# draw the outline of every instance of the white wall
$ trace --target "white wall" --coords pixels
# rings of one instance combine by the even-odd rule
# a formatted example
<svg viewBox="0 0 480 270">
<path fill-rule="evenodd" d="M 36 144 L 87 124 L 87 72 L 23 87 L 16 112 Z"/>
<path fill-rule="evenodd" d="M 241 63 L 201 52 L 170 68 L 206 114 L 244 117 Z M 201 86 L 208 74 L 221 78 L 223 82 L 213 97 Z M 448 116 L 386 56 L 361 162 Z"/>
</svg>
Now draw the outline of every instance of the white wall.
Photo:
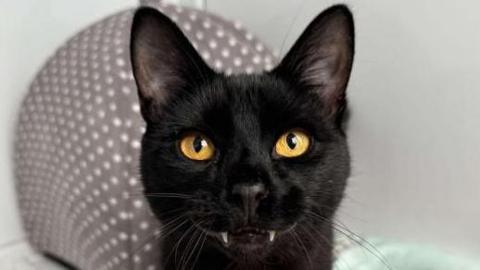
<svg viewBox="0 0 480 270">
<path fill-rule="evenodd" d="M 480 2 L 472 0 L 450 1 L 444 0 L 398 1 L 372 0 L 366 1 L 350 0 L 345 2 L 352 8 L 355 15 L 357 30 L 357 52 L 349 92 L 353 113 L 349 133 L 354 169 L 347 197 L 339 218 L 355 231 L 410 241 L 423 241 L 441 245 L 454 252 L 464 251 L 479 255 L 480 251 L 480 41 Z M 240 20 L 274 47 L 280 47 L 291 26 L 291 30 L 282 52 L 286 51 L 309 21 L 321 10 L 338 1 L 298 0 L 268 0 L 258 1 L 210 0 L 206 6 L 210 9 Z"/>
<path fill-rule="evenodd" d="M 340 219 L 357 232 L 415 241 L 424 241 L 440 244 L 454 251 L 480 252 L 480 180 L 478 175 L 480 166 L 480 127 L 479 123 L 480 111 L 480 81 L 476 79 L 480 73 L 480 19 L 480 1 L 457 1 L 423 0 L 419 1 L 351 0 L 347 2 L 354 10 L 357 26 L 357 55 L 349 91 L 353 114 L 349 135 L 354 162 L 354 172 Z M 10 155 L 14 123 L 20 100 L 35 72 L 56 47 L 74 32 L 101 17 L 134 4 L 136 0 L 118 0 L 102 1 L 28 0 L 18 1 L 0 0 L 0 128 L 0 191 L 0 209 L 2 220 L 0 227 L 0 245 L 21 238 L 22 234 L 15 209 Z M 280 48 L 285 36 L 290 33 L 281 51 L 285 52 L 311 18 L 334 1 L 299 0 L 208 0 L 207 8 L 233 18 L 239 19 L 273 47 Z"/>
</svg>

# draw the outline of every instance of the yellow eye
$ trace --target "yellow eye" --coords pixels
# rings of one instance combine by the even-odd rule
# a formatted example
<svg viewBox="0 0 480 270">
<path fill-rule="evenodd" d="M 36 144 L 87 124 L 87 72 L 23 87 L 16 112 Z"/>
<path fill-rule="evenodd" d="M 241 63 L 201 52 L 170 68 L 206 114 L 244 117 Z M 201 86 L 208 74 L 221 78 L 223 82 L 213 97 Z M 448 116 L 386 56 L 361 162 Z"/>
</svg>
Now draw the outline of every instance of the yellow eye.
<svg viewBox="0 0 480 270">
<path fill-rule="evenodd" d="M 308 149 L 310 145 L 310 139 L 309 135 L 305 132 L 299 129 L 293 129 L 286 132 L 280 136 L 275 145 L 274 150 L 277 155 L 281 157 L 287 158 L 291 158 L 300 156 L 304 154 Z"/>
<path fill-rule="evenodd" d="M 212 158 L 215 152 L 215 149 L 213 144 L 207 137 L 200 133 L 196 132 L 192 132 L 187 134 L 183 136 L 180 142 L 180 149 L 183 155 L 192 160 L 204 161 Z"/>
</svg>

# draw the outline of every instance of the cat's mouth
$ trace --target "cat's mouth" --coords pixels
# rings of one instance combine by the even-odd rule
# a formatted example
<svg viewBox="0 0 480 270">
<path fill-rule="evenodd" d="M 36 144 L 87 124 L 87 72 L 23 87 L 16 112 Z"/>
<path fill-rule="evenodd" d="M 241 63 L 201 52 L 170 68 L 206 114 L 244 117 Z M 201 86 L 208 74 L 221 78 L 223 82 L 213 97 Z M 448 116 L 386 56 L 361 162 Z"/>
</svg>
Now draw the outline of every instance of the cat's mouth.
<svg viewBox="0 0 480 270">
<path fill-rule="evenodd" d="M 218 236 L 220 241 L 227 247 L 233 244 L 239 246 L 243 246 L 247 248 L 254 248 L 258 246 L 262 246 L 269 242 L 273 243 L 277 234 L 277 230 L 266 230 L 254 227 L 243 227 L 231 232 L 221 232 Z"/>
<path fill-rule="evenodd" d="M 226 247 L 236 246 L 235 247 L 247 250 L 253 250 L 264 247 L 264 246 L 269 244 L 273 244 L 279 235 L 284 233 L 290 230 L 295 226 L 295 224 L 285 230 L 276 230 L 264 229 L 256 227 L 248 226 L 243 227 L 230 231 L 221 232 L 217 234 L 217 239 Z"/>
</svg>

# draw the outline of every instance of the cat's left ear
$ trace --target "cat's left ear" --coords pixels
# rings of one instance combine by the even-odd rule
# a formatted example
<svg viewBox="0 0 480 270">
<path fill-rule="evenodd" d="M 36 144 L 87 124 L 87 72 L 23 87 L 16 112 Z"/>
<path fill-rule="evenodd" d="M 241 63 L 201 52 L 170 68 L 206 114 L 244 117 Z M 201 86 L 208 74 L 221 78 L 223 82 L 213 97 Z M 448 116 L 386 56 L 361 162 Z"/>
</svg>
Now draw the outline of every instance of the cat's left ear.
<svg viewBox="0 0 480 270">
<path fill-rule="evenodd" d="M 133 21 L 131 35 L 130 49 L 133 72 L 137 84 L 142 116 L 148 122 L 154 122 L 159 119 L 161 109 L 169 97 L 183 91 L 190 91 L 211 79 L 214 73 L 203 60 L 176 24 L 165 15 L 154 9 L 143 7 L 136 11 Z"/>
<path fill-rule="evenodd" d="M 319 95 L 322 102 L 325 115 L 329 117 L 335 117 L 342 113 L 346 103 L 345 96 L 346 87 L 349 79 L 353 61 L 354 51 L 354 26 L 352 14 L 346 6 L 342 5 L 338 5 L 329 8 L 316 17 L 305 30 L 278 66 L 271 72 L 287 81 L 300 90 L 310 91 Z"/>
</svg>

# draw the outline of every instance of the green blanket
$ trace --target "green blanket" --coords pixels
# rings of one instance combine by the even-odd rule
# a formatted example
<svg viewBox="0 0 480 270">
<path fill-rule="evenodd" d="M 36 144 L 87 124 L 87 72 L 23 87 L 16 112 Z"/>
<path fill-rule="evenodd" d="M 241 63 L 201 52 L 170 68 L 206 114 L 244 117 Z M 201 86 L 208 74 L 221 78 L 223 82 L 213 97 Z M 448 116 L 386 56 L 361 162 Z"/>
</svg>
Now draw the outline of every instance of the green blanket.
<svg viewBox="0 0 480 270">
<path fill-rule="evenodd" d="M 334 270 L 429 270 L 480 270 L 480 262 L 447 254 L 431 248 L 414 245 L 399 244 L 380 240 L 370 240 L 362 243 L 365 247 L 355 244 L 349 246 L 344 244 L 342 248 L 338 253 Z"/>
</svg>

